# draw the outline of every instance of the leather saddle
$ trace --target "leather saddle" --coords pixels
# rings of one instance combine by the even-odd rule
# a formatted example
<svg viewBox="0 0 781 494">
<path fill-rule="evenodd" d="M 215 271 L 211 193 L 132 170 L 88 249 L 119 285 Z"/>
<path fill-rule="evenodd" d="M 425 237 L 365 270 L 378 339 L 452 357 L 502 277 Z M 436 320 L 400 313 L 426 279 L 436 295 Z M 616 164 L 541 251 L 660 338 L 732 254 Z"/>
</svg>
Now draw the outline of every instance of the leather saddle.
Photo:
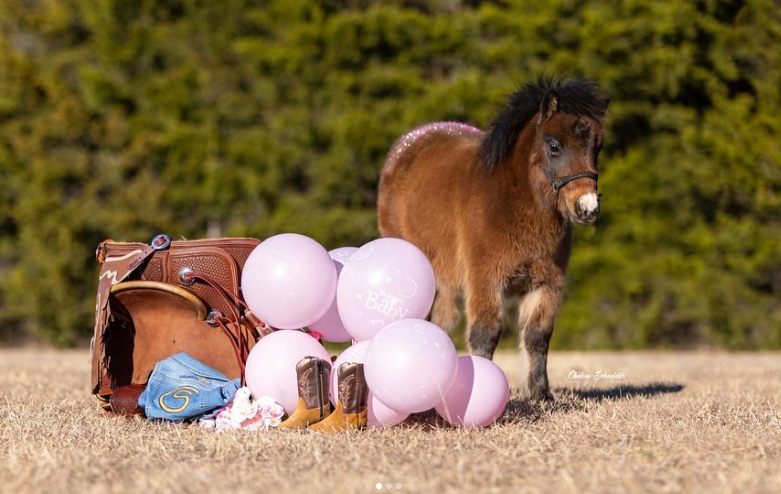
<svg viewBox="0 0 781 494">
<path fill-rule="evenodd" d="M 137 398 L 143 390 L 156 363 L 180 352 L 184 352 L 233 379 L 243 376 L 246 359 L 252 346 L 272 329 L 254 316 L 243 301 L 240 288 L 241 272 L 249 254 L 261 241 L 249 238 L 231 238 L 173 241 L 166 235 L 158 235 L 148 244 L 105 241 L 98 246 L 96 257 L 101 266 L 96 302 L 96 320 L 91 351 L 91 389 L 105 410 L 122 415 L 131 415 L 142 412 L 137 408 Z"/>
</svg>

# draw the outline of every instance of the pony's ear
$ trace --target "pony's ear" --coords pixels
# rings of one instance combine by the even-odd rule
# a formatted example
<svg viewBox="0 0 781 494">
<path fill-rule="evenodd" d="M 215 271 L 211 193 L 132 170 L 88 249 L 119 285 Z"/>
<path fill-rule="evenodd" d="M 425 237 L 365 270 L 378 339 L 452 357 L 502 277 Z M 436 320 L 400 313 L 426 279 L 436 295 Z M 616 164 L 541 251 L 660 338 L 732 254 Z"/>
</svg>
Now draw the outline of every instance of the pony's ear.
<svg viewBox="0 0 781 494">
<path fill-rule="evenodd" d="M 550 90 L 543 99 L 540 106 L 539 117 L 539 123 L 541 124 L 548 120 L 558 109 L 558 96 L 555 91 Z"/>
<path fill-rule="evenodd" d="M 606 111 L 610 103 L 610 98 L 605 98 L 603 99 L 602 100 L 602 104 L 605 110 Z"/>
</svg>

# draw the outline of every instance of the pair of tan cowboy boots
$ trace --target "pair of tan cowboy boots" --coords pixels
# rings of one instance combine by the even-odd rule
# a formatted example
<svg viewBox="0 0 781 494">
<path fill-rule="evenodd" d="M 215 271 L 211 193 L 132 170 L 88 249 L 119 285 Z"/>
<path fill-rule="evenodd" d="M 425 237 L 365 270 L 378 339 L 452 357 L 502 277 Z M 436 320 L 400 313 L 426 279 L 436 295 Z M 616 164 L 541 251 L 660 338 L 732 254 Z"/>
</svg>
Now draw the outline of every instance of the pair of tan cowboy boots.
<svg viewBox="0 0 781 494">
<path fill-rule="evenodd" d="M 307 356 L 296 365 L 299 398 L 296 409 L 288 418 L 280 424 L 279 429 L 306 429 L 331 434 L 336 434 L 344 431 L 363 428 L 367 425 L 368 391 L 364 375 L 363 364 L 353 363 L 344 363 L 337 370 L 339 386 L 336 407 L 333 412 L 329 397 L 331 365 L 329 361 Z"/>
</svg>

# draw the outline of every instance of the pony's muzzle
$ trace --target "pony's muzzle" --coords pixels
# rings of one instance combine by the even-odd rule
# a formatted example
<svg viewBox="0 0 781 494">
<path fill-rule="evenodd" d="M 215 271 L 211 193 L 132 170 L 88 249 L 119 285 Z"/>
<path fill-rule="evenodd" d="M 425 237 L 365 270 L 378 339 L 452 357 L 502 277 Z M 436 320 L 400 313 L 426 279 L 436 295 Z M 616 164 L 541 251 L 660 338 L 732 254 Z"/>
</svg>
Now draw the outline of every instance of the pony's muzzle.
<svg viewBox="0 0 781 494">
<path fill-rule="evenodd" d="M 593 192 L 589 192 L 580 196 L 575 203 L 575 211 L 576 221 L 581 224 L 588 225 L 594 224 L 599 214 L 599 199 L 597 194 Z"/>
</svg>

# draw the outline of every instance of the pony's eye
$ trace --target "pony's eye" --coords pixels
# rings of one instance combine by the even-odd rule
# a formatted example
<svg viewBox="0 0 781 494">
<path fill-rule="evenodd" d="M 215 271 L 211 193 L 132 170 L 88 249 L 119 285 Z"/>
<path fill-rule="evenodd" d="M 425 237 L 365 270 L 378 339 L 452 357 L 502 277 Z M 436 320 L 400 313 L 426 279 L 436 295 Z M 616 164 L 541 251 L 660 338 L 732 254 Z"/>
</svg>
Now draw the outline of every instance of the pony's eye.
<svg viewBox="0 0 781 494">
<path fill-rule="evenodd" d="M 560 149 L 557 143 L 552 142 L 548 144 L 549 148 L 550 151 L 552 155 L 558 155 L 560 151 Z"/>
</svg>

